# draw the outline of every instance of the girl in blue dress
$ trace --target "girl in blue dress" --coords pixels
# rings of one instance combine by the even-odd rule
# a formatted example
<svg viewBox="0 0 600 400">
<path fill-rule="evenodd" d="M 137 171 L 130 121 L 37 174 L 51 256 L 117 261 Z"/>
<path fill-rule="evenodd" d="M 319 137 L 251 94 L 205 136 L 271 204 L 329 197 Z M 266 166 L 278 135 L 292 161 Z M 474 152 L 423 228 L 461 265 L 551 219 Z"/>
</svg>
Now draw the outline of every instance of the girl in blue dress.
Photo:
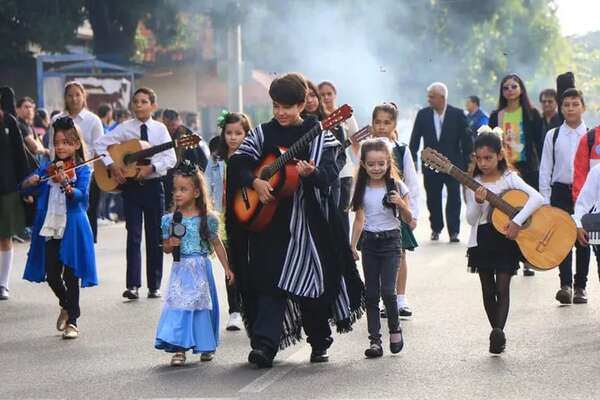
<svg viewBox="0 0 600 400">
<path fill-rule="evenodd" d="M 214 251 L 223 266 L 228 285 L 233 284 L 234 276 L 229 267 L 224 247 L 218 235 L 219 225 L 218 217 L 211 213 L 207 190 L 204 179 L 193 165 L 183 162 L 174 176 L 173 199 L 176 209 L 182 216 L 181 224 L 185 226 L 184 236 L 180 239 L 173 235 L 173 213 L 162 217 L 163 252 L 171 253 L 179 246 L 180 261 L 175 261 L 172 267 L 163 309 L 158 325 L 155 343 L 155 348 L 174 354 L 170 365 L 177 366 L 185 365 L 186 357 L 185 353 L 190 349 L 194 353 L 201 353 L 201 361 L 208 361 L 212 359 L 219 340 L 219 309 L 218 298 L 209 255 Z"/>
<path fill-rule="evenodd" d="M 73 339 L 79 336 L 77 321 L 80 315 L 79 298 L 79 284 L 81 279 L 81 287 L 90 287 L 98 284 L 92 233 L 87 214 L 91 168 L 86 164 L 69 173 L 57 168 L 56 173 L 49 168 L 50 164 L 46 163 L 36 170 L 22 185 L 23 189 L 32 188 L 38 195 L 37 208 L 32 231 L 32 240 L 23 278 L 33 282 L 47 282 L 59 300 L 60 310 L 56 328 L 63 333 L 63 339 Z M 64 117 L 56 120 L 53 125 L 53 138 L 55 154 L 53 163 L 55 167 L 69 163 L 79 164 L 84 161 L 85 148 L 81 133 L 70 117 Z M 42 177 L 53 178 L 42 182 Z"/>
</svg>

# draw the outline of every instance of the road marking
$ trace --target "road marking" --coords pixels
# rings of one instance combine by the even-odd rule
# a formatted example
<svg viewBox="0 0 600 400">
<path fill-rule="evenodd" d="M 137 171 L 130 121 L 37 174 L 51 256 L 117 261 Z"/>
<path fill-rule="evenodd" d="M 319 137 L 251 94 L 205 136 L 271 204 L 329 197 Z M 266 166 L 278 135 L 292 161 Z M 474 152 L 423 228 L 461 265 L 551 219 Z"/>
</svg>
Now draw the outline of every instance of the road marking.
<svg viewBox="0 0 600 400">
<path fill-rule="evenodd" d="M 282 378 L 295 368 L 297 367 L 299 362 L 307 360 L 310 356 L 310 346 L 305 345 L 286 359 L 286 365 L 280 366 L 276 366 L 250 383 L 239 390 L 240 393 L 259 393 L 261 392 Z"/>
</svg>

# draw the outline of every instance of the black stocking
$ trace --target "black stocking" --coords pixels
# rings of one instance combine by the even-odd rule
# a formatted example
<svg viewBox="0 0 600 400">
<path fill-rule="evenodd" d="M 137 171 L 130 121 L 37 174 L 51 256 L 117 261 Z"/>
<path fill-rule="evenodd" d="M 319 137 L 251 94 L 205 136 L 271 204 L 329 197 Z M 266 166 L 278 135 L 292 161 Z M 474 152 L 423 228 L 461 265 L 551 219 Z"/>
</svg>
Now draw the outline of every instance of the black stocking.
<svg viewBox="0 0 600 400">
<path fill-rule="evenodd" d="M 495 326 L 497 303 L 496 298 L 496 284 L 494 274 L 491 272 L 485 272 L 479 271 L 479 275 L 481 283 L 482 289 L 482 293 L 484 306 L 489 322 L 492 328 L 496 327 Z"/>
<path fill-rule="evenodd" d="M 510 301 L 510 282 L 512 275 L 509 273 L 503 272 L 505 273 L 498 273 L 496 276 L 496 297 L 497 301 L 496 303 L 497 307 L 496 312 L 496 323 L 494 327 L 499 328 L 503 330 L 508 316 Z"/>
<path fill-rule="evenodd" d="M 492 328 L 497 328 L 504 329 L 509 311 L 510 297 L 510 281 L 512 277 L 510 273 L 499 273 L 495 275 L 491 272 L 479 272 L 480 279 L 482 287 L 482 291 L 484 307 L 489 321 Z"/>
</svg>

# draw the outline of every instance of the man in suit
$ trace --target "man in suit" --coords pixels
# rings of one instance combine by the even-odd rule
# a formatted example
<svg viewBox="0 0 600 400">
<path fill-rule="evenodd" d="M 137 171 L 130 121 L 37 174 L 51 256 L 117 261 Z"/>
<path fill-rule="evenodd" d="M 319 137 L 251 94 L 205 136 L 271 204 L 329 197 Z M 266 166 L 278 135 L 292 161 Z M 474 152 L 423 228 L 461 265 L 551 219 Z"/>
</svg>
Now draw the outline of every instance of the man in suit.
<svg viewBox="0 0 600 400">
<path fill-rule="evenodd" d="M 464 112 L 460 109 L 452 106 L 447 103 L 448 90 L 445 84 L 437 82 L 430 85 L 427 90 L 429 107 L 424 108 L 419 111 L 416 117 L 410 141 L 410 149 L 414 160 L 417 160 L 417 153 L 422 139 L 425 147 L 433 148 L 443 154 L 455 165 L 464 170 L 468 165 L 473 146 L 471 133 L 468 127 Z M 439 240 L 439 236 L 444 226 L 442 211 L 442 193 L 443 185 L 446 185 L 447 192 L 446 213 L 446 221 L 451 243 L 459 242 L 461 200 L 460 195 L 460 185 L 455 179 L 445 174 L 437 173 L 423 166 L 424 183 L 426 191 L 428 209 L 430 214 L 431 240 Z"/>
</svg>

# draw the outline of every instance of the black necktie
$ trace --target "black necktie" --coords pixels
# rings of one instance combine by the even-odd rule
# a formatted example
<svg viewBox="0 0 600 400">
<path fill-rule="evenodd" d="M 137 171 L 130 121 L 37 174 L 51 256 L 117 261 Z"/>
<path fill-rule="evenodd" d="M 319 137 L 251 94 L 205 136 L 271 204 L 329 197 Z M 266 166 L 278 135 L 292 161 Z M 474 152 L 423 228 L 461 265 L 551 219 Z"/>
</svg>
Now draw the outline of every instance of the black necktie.
<svg viewBox="0 0 600 400">
<path fill-rule="evenodd" d="M 142 141 L 148 141 L 148 129 L 146 124 L 142 124 L 140 127 L 140 137 Z"/>
</svg>

